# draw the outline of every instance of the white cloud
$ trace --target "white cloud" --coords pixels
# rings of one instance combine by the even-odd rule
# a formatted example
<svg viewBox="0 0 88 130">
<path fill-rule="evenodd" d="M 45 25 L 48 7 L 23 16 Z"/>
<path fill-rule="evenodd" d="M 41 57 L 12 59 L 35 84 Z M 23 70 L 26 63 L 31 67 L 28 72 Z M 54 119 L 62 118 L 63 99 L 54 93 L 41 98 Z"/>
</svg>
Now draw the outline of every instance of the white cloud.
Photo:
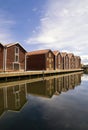
<svg viewBox="0 0 88 130">
<path fill-rule="evenodd" d="M 45 14 L 44 13 L 42 17 L 40 20 L 41 23 L 40 28 L 40 32 L 35 35 L 32 37 L 27 39 L 27 43 L 32 44 L 37 44 L 41 43 L 41 47 L 46 48 L 50 47 L 55 49 L 71 51 L 76 54 L 79 54 L 80 56 L 87 55 L 88 58 L 88 50 L 87 52 L 88 44 L 88 0 L 61 0 L 63 1 L 57 0 L 48 0 L 48 3 Z M 84 59 L 83 61 L 85 61 Z"/>
<path fill-rule="evenodd" d="M 8 43 L 13 41 L 12 37 L 12 33 L 11 28 L 14 23 L 15 25 L 15 22 L 9 18 L 9 14 L 7 12 L 0 10 L 0 42 L 3 43 Z"/>
<path fill-rule="evenodd" d="M 88 55 L 83 55 L 82 57 L 81 55 L 82 63 L 88 64 Z"/>
</svg>

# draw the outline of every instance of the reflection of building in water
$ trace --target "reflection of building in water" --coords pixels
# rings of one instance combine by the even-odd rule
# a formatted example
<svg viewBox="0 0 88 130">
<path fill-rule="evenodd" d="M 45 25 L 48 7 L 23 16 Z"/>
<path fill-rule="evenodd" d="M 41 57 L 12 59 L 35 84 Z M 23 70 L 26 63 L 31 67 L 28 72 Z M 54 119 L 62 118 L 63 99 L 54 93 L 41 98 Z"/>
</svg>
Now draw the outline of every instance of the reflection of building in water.
<svg viewBox="0 0 88 130">
<path fill-rule="evenodd" d="M 58 77 L 60 78 L 55 78 L 55 93 L 53 94 L 58 95 L 61 93 L 63 84 L 63 77 Z"/>
<path fill-rule="evenodd" d="M 59 78 L 55 78 L 49 79 L 49 76 L 47 80 L 38 81 L 30 83 L 28 83 L 17 85 L 0 88 L 0 115 L 2 115 L 6 110 L 19 111 L 25 103 L 27 100 L 27 94 L 32 94 L 38 96 L 50 98 L 54 95 L 58 95 L 62 93 L 60 92 L 65 92 L 69 90 L 70 89 L 75 89 L 73 88 L 81 83 L 81 75 L 80 73 L 76 73 L 76 74 L 67 75 L 58 77 Z"/>
<path fill-rule="evenodd" d="M 19 111 L 25 103 L 27 101 L 26 97 L 27 93 L 25 84 L 21 84 L 23 85 L 19 85 L 7 87 L 0 88 L 0 98 L 1 96 L 0 101 L 0 116 L 4 111 L 8 110 Z"/>
<path fill-rule="evenodd" d="M 52 96 L 54 92 L 54 79 L 50 79 L 48 80 L 44 80 L 30 83 L 27 83 L 27 90 L 28 94 L 31 94 L 44 97 L 48 97 L 48 98 L 52 97 Z"/>
<path fill-rule="evenodd" d="M 58 78 L 55 78 L 55 95 L 59 95 L 61 92 L 65 92 L 68 91 L 69 87 L 69 80 L 68 76 L 62 76 Z"/>
<path fill-rule="evenodd" d="M 8 87 L 7 91 L 7 95 L 8 109 L 11 110 L 16 110 L 16 111 L 21 109 L 21 107 L 25 104 L 26 100 L 26 89 L 24 88 L 26 88 L 25 84 L 21 84 L 23 85 L 18 85 L 10 87 Z"/>
<path fill-rule="evenodd" d="M 76 87 L 78 85 L 80 85 L 81 81 L 81 75 L 75 75 L 75 83 Z"/>
<path fill-rule="evenodd" d="M 70 89 L 74 89 L 74 87 L 78 85 L 81 81 L 81 74 L 73 74 L 71 75 L 66 75 L 56 78 L 56 77 L 52 79 L 45 80 L 33 82 L 31 83 L 27 83 L 27 93 L 30 94 L 38 96 L 51 98 L 53 95 L 54 93 L 54 95 L 58 95 L 62 93 L 60 92 L 65 92 L 69 90 Z"/>
<path fill-rule="evenodd" d="M 75 75 L 69 75 L 69 89 L 74 89 L 75 85 Z"/>
<path fill-rule="evenodd" d="M 81 74 L 72 74 L 74 75 L 70 75 L 69 78 L 69 89 L 75 89 L 73 88 L 81 83 Z"/>
<path fill-rule="evenodd" d="M 62 91 L 64 92 L 68 91 L 69 87 L 69 80 L 68 76 L 63 76 L 63 82 Z"/>
<path fill-rule="evenodd" d="M 56 78 L 55 79 L 55 85 L 54 83 L 55 87 L 55 91 L 54 95 L 58 95 L 62 92 L 65 92 L 69 90 L 70 89 L 75 89 L 73 88 L 81 83 L 81 74 L 73 74 L 71 75 L 63 76 Z"/>
<path fill-rule="evenodd" d="M 4 111 L 4 92 L 3 88 L 0 88 L 0 116 Z"/>
</svg>

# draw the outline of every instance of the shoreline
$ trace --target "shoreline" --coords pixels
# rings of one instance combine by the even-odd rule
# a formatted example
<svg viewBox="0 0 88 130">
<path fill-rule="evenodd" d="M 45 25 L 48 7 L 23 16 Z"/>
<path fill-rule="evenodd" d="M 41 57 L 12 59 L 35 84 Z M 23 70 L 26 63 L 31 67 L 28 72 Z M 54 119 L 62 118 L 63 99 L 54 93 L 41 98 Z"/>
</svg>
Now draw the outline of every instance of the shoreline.
<svg viewBox="0 0 88 130">
<path fill-rule="evenodd" d="M 39 78 L 43 78 L 49 76 L 59 75 L 71 73 L 80 72 L 84 70 L 82 69 L 71 69 L 69 70 L 55 70 L 47 71 L 45 70 L 41 71 L 43 70 L 37 71 L 31 71 L 17 72 L 4 72 L 0 73 L 0 82 L 5 82 L 16 81 L 28 79 Z"/>
</svg>

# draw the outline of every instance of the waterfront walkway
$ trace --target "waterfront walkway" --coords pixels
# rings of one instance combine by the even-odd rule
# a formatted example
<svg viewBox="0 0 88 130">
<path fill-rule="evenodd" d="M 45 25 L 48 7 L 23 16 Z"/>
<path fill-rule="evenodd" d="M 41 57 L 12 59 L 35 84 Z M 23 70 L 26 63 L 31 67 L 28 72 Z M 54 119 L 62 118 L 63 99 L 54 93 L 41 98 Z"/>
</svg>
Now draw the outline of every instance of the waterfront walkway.
<svg viewBox="0 0 88 130">
<path fill-rule="evenodd" d="M 0 82 L 1 82 L 5 81 L 3 82 L 7 81 L 5 82 L 10 81 L 17 80 L 26 79 L 39 78 L 40 77 L 51 76 L 59 74 L 64 74 L 68 73 L 77 72 L 83 71 L 83 69 L 71 69 L 69 70 L 56 70 L 42 71 L 31 71 L 17 72 L 4 72 L 0 73 Z"/>
<path fill-rule="evenodd" d="M 76 72 L 64 74 L 59 75 L 61 74 L 57 75 L 49 76 L 45 76 L 44 78 L 42 77 L 30 79 L 21 80 L 19 81 L 20 80 L 16 81 L 8 82 L 4 82 L 0 83 L 0 88 L 7 87 L 9 87 L 13 85 L 14 86 L 23 84 L 27 83 L 31 83 L 40 81 L 45 80 L 49 80 L 55 78 L 60 78 L 64 76 L 65 78 L 65 76 L 69 76 L 75 74 L 82 74 L 83 72 L 81 70 L 80 72 Z"/>
</svg>

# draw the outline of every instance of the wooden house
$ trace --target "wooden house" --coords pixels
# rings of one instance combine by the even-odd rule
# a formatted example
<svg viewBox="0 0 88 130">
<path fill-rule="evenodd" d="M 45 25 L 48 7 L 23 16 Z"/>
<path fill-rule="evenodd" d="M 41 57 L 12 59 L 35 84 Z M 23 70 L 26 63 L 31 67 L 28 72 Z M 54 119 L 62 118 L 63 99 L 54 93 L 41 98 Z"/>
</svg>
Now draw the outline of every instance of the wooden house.
<svg viewBox="0 0 88 130">
<path fill-rule="evenodd" d="M 69 69 L 75 69 L 75 58 L 73 53 L 68 53 L 69 61 Z"/>
<path fill-rule="evenodd" d="M 4 54 L 3 56 L 4 51 L 4 47 L 0 42 L 0 72 L 3 71 L 3 66 L 4 62 L 3 58 L 4 60 Z"/>
<path fill-rule="evenodd" d="M 81 68 L 81 58 L 79 56 L 75 56 L 75 68 L 77 69 Z"/>
<path fill-rule="evenodd" d="M 68 54 L 65 52 L 61 52 L 61 55 L 63 60 L 62 69 L 69 69 L 69 61 Z"/>
<path fill-rule="evenodd" d="M 81 68 L 81 59 L 79 55 L 78 58 L 78 68 Z"/>
<path fill-rule="evenodd" d="M 44 49 L 46 50 L 40 50 L 29 52 L 27 53 L 26 57 L 27 65 L 26 69 L 27 71 L 30 70 L 54 70 L 54 56 L 53 52 L 49 49 Z"/>
<path fill-rule="evenodd" d="M 26 58 L 26 50 L 18 43 L 13 43 L 5 45 L 4 46 L 4 71 L 24 71 L 25 70 Z"/>
<path fill-rule="evenodd" d="M 55 70 L 62 69 L 64 69 L 62 67 L 63 63 L 63 59 L 60 52 L 58 51 L 53 51 L 55 59 L 55 61 L 54 59 L 55 63 L 54 67 L 55 65 Z"/>
</svg>

